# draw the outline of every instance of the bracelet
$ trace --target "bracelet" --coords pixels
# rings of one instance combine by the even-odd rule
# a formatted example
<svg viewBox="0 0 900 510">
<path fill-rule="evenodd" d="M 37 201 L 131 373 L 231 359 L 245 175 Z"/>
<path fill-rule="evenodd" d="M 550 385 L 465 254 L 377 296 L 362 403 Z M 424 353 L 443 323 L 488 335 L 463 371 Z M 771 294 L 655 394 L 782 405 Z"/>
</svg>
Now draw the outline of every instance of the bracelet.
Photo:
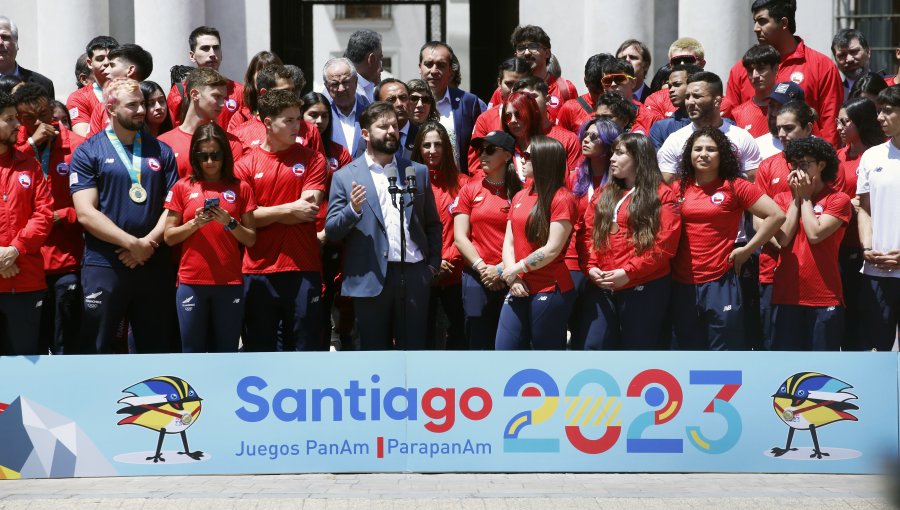
<svg viewBox="0 0 900 510">
<path fill-rule="evenodd" d="M 518 262 L 521 264 L 522 268 L 522 273 L 528 273 L 529 271 L 529 269 L 527 263 L 525 259 L 523 259 Z"/>
<path fill-rule="evenodd" d="M 480 258 L 473 262 L 473 263 L 471 267 L 476 270 L 478 270 L 479 266 L 483 263 L 483 259 L 481 258 Z"/>
<path fill-rule="evenodd" d="M 872 248 L 870 247 L 863 247 L 862 250 L 863 252 L 872 251 Z"/>
<path fill-rule="evenodd" d="M 502 263 L 500 263 L 496 265 L 496 268 L 498 275 L 502 275 L 503 271 L 503 267 Z"/>
</svg>

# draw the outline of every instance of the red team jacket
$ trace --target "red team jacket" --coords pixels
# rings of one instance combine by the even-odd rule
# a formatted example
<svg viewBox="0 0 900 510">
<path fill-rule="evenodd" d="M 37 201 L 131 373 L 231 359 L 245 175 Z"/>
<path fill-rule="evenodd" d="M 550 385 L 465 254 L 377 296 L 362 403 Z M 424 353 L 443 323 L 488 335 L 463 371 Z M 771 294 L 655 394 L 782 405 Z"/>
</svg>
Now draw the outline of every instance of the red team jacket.
<svg viewBox="0 0 900 510">
<path fill-rule="evenodd" d="M 38 291 L 46 289 L 44 262 L 41 250 L 51 230 L 52 216 L 52 202 L 48 188 L 38 162 L 32 157 L 11 148 L 0 157 L 0 246 L 13 246 L 19 251 L 19 257 L 14 261 L 20 270 L 19 274 L 11 278 L 0 278 L 0 293 L 29 292 Z"/>
</svg>

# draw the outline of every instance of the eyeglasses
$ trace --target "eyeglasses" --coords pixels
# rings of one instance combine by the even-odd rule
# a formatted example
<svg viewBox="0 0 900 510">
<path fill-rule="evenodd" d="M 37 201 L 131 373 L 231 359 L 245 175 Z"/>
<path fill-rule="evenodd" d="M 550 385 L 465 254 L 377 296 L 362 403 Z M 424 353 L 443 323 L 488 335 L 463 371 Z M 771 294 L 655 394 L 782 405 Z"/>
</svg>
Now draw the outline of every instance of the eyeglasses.
<svg viewBox="0 0 900 510">
<path fill-rule="evenodd" d="M 601 84 L 606 87 L 613 85 L 613 83 L 620 85 L 634 78 L 634 76 L 622 73 L 606 74 L 601 80 Z"/>
<path fill-rule="evenodd" d="M 588 139 L 592 142 L 595 142 L 599 140 L 599 136 L 597 132 L 586 132 L 582 140 L 587 139 Z"/>
<path fill-rule="evenodd" d="M 222 161 L 223 157 L 223 152 L 221 151 L 204 152 L 200 151 L 193 152 L 195 156 L 201 163 L 209 161 L 213 161 L 215 162 Z"/>
<path fill-rule="evenodd" d="M 795 169 L 799 169 L 803 171 L 807 171 L 810 165 L 811 165 L 817 162 L 811 161 L 803 159 L 799 160 L 795 160 L 790 162 L 790 166 Z"/>
<path fill-rule="evenodd" d="M 516 53 L 525 53 L 526 51 L 535 52 L 542 50 L 545 47 L 539 43 L 535 42 L 531 42 L 527 43 L 524 43 L 516 45 L 515 48 Z"/>
<path fill-rule="evenodd" d="M 531 153 L 528 151 L 522 151 L 521 156 L 523 161 L 527 162 L 531 161 L 532 157 Z"/>
<path fill-rule="evenodd" d="M 673 66 L 687 64 L 696 64 L 698 60 L 696 56 L 692 55 L 680 55 L 673 57 L 670 61 L 670 65 Z"/>
</svg>

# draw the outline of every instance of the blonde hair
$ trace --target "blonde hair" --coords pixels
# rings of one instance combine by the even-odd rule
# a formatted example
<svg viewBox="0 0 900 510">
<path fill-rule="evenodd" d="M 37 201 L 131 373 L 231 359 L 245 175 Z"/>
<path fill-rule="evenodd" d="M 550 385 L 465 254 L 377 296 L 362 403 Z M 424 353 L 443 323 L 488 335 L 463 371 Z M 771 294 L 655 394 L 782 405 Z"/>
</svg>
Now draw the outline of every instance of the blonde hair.
<svg viewBox="0 0 900 510">
<path fill-rule="evenodd" d="M 680 54 L 689 53 L 693 54 L 700 60 L 704 59 L 705 53 L 703 46 L 698 40 L 690 37 L 683 37 L 674 41 L 670 46 L 668 52 L 668 56 L 670 60 L 675 54 L 682 53 Z"/>
<path fill-rule="evenodd" d="M 118 96 L 123 92 L 128 93 L 136 91 L 140 93 L 140 86 L 139 82 L 130 78 L 120 77 L 109 80 L 104 86 L 103 95 L 104 104 L 115 106 L 118 101 Z"/>
</svg>

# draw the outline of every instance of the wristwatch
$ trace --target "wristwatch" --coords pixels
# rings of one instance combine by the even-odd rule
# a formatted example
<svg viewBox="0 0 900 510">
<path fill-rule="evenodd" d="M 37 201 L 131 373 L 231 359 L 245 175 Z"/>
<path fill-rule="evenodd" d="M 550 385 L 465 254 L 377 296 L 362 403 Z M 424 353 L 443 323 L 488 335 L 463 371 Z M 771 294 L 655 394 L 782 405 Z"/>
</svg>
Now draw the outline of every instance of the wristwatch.
<svg viewBox="0 0 900 510">
<path fill-rule="evenodd" d="M 229 223 L 223 227 L 225 230 L 229 231 L 233 230 L 237 228 L 239 224 L 237 220 L 238 219 L 236 219 L 232 217 Z"/>
</svg>

